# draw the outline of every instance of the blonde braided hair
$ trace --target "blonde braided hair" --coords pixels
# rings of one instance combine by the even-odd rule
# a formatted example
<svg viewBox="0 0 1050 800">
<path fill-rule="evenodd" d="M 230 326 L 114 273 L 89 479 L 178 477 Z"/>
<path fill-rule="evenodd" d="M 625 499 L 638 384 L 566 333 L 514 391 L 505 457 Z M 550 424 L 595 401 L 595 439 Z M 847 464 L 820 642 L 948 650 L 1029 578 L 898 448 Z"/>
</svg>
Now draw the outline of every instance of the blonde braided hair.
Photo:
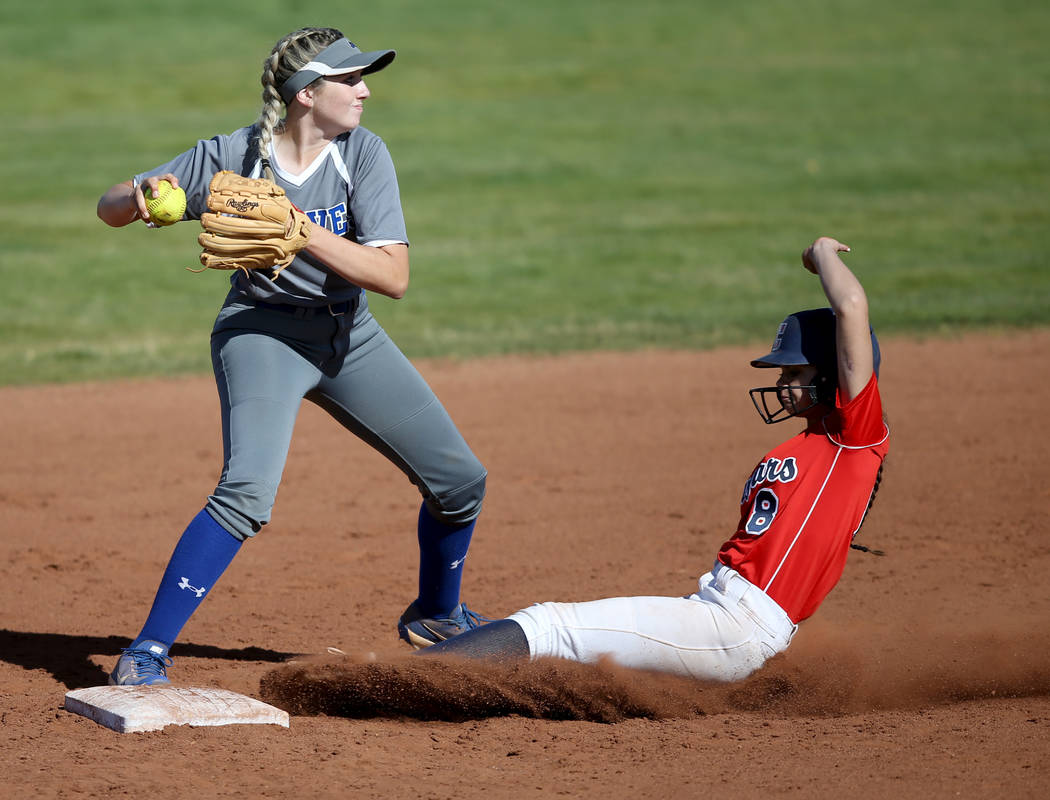
<svg viewBox="0 0 1050 800">
<path fill-rule="evenodd" d="M 286 80 L 311 61 L 313 57 L 330 44 L 345 37 L 338 29 L 309 27 L 292 32 L 279 40 L 263 63 L 263 70 L 261 78 L 263 106 L 256 124 L 257 129 L 256 144 L 258 155 L 262 162 L 263 176 L 272 181 L 275 177 L 269 159 L 269 150 L 274 134 L 282 129 L 283 121 L 280 116 L 284 105 L 279 90 Z"/>
</svg>

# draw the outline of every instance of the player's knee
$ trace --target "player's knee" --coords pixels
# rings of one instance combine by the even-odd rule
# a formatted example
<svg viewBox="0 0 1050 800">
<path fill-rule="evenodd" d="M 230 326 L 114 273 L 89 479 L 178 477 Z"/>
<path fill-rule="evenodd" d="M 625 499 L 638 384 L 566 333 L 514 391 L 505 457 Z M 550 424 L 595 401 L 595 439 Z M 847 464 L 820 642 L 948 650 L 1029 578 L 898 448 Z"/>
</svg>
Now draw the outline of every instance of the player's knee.
<svg viewBox="0 0 1050 800">
<path fill-rule="evenodd" d="M 434 494 L 426 498 L 427 508 L 434 517 L 450 525 L 460 525 L 468 523 L 477 518 L 480 513 L 484 497 L 487 473 L 482 470 L 480 475 L 474 477 L 471 481 L 452 490 Z"/>
<path fill-rule="evenodd" d="M 276 487 L 266 482 L 249 479 L 232 481 L 225 480 L 220 483 L 208 500 L 208 507 L 212 514 L 231 534 L 240 539 L 249 538 L 256 534 L 269 522 L 276 495 Z"/>
</svg>

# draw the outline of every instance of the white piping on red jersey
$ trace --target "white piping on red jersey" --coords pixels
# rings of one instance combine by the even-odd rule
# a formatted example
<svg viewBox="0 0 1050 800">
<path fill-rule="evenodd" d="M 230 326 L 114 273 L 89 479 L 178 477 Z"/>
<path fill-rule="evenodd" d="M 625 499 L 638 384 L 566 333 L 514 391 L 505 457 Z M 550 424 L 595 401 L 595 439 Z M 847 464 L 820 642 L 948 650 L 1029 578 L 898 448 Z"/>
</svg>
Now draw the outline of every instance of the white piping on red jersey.
<svg viewBox="0 0 1050 800">
<path fill-rule="evenodd" d="M 843 445 L 836 452 L 835 457 L 813 503 L 801 525 L 776 569 L 763 589 L 763 591 L 768 593 L 769 589 L 789 555 L 801 534 L 818 503 L 842 452 Z"/>
<path fill-rule="evenodd" d="M 857 446 L 849 446 L 835 440 L 831 434 L 827 430 L 825 424 L 825 434 L 829 441 L 830 441 L 838 447 L 850 450 L 861 450 L 876 447 L 882 444 L 888 439 L 890 432 L 887 424 L 884 421 L 884 436 L 879 441 L 872 444 Z"/>
<path fill-rule="evenodd" d="M 860 450 L 876 447 L 886 441 L 889 435 L 888 425 L 884 422 L 884 429 L 885 433 L 882 439 L 873 444 L 860 446 L 849 446 L 836 441 L 827 430 L 825 424 L 825 435 L 838 449 L 833 461 L 818 493 L 810 509 L 784 555 L 762 591 L 767 592 L 783 566 L 806 525 L 820 499 L 840 456 L 844 450 Z M 859 530 L 859 526 L 851 535 L 851 540 Z"/>
</svg>

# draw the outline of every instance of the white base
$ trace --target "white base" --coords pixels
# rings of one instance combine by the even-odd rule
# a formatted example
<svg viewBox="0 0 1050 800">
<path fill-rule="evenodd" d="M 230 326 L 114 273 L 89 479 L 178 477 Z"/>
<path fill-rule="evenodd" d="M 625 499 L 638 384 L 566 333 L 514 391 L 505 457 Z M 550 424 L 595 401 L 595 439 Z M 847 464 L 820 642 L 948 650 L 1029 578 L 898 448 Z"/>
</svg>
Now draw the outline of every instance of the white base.
<svg viewBox="0 0 1050 800">
<path fill-rule="evenodd" d="M 65 696 L 65 709 L 89 718 L 104 726 L 121 733 L 159 730 L 169 725 L 212 726 L 235 724 L 273 724 L 289 727 L 289 716 L 287 712 L 249 697 L 226 690 L 210 688 L 179 688 L 168 686 L 99 686 L 70 691 Z"/>
</svg>

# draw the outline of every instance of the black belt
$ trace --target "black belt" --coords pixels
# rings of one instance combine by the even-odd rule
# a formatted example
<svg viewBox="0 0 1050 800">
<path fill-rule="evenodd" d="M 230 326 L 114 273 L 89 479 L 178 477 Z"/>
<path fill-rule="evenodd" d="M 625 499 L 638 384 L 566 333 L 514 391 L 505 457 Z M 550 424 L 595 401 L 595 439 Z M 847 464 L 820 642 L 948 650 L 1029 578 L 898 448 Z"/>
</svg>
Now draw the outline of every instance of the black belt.
<svg viewBox="0 0 1050 800">
<path fill-rule="evenodd" d="M 326 313 L 334 317 L 341 316 L 352 311 L 355 305 L 356 300 L 350 300 L 319 306 L 299 306 L 288 304 L 277 304 L 256 300 L 251 301 L 255 307 L 293 315 L 299 318 L 311 318 L 319 314 Z"/>
</svg>

